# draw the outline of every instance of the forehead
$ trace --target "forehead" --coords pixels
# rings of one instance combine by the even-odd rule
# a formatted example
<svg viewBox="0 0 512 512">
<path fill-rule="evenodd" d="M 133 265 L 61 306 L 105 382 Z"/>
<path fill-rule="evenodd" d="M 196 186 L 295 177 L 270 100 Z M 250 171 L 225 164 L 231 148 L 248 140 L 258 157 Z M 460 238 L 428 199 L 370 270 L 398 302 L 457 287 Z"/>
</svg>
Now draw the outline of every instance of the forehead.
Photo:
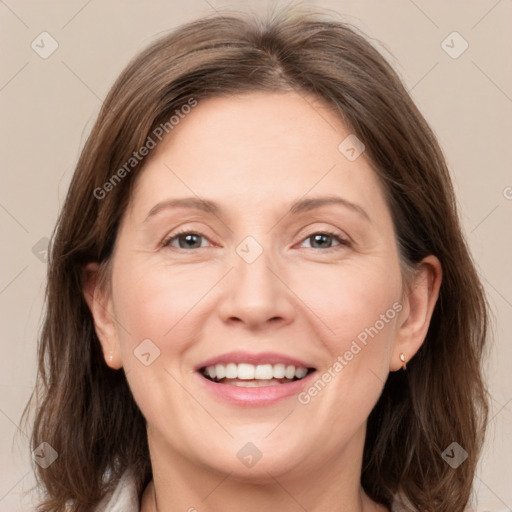
<svg viewBox="0 0 512 512">
<path fill-rule="evenodd" d="M 190 113 L 182 117 L 169 134 L 152 151 L 137 181 L 132 204 L 133 208 L 151 208 L 151 203 L 169 198 L 195 195 L 224 203 L 243 204 L 245 208 L 268 209 L 271 202 L 290 203 L 303 196 L 338 193 L 350 201 L 377 208 L 384 206 L 382 190 L 376 176 L 362 153 L 360 157 L 351 161 L 340 149 L 340 144 L 354 136 L 331 106 L 314 96 L 301 96 L 296 93 L 270 93 L 259 92 L 233 96 L 212 98 L 200 101 Z"/>
</svg>

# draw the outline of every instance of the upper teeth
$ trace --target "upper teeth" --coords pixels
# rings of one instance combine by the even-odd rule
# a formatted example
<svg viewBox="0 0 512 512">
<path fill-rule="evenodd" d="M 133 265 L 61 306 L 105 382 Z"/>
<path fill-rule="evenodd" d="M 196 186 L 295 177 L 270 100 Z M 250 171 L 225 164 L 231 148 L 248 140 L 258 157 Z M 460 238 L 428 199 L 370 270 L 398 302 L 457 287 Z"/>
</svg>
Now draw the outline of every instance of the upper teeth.
<svg viewBox="0 0 512 512">
<path fill-rule="evenodd" d="M 211 378 L 224 379 L 222 378 L 247 380 L 260 379 L 265 380 L 274 378 L 279 379 L 285 378 L 290 379 L 296 378 L 301 379 L 307 374 L 308 369 L 304 367 L 296 367 L 292 365 L 277 364 L 273 365 L 269 364 L 255 365 L 244 363 L 237 364 L 233 363 L 229 363 L 225 365 L 219 364 L 206 367 L 204 373 Z"/>
</svg>

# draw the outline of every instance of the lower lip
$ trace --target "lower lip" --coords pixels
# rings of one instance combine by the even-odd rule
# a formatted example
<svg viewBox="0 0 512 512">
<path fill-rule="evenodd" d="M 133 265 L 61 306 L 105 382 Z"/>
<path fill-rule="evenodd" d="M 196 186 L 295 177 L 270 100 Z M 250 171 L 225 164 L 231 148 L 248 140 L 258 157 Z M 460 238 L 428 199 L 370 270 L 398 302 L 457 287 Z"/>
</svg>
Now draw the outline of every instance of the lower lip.
<svg viewBox="0 0 512 512">
<path fill-rule="evenodd" d="M 297 395 L 308 385 L 313 376 L 317 372 L 312 372 L 302 379 L 288 383 L 270 386 L 254 387 L 242 387 L 234 385 L 216 383 L 204 377 L 197 371 L 197 375 L 205 389 L 219 399 L 237 406 L 263 406 L 275 404 L 292 396 Z"/>
</svg>

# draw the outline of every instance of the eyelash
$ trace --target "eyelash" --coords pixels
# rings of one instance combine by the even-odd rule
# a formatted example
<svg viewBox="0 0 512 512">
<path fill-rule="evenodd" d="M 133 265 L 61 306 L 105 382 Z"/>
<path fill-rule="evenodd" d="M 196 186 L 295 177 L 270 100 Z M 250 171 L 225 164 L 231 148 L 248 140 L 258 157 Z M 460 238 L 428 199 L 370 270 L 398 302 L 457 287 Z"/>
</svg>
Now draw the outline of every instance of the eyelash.
<svg viewBox="0 0 512 512">
<path fill-rule="evenodd" d="M 330 247 L 325 249 L 311 248 L 312 249 L 320 250 L 325 252 L 329 252 L 335 250 L 341 246 L 350 246 L 350 242 L 337 233 L 326 230 L 314 232 L 302 239 L 302 243 L 315 235 L 325 235 L 333 238 L 340 244 L 336 246 Z M 185 229 L 173 233 L 164 240 L 161 245 L 164 248 L 169 247 L 171 243 L 181 235 L 186 234 L 190 234 L 198 236 L 208 240 L 208 238 L 200 233 Z M 182 249 L 177 247 L 173 247 L 173 249 L 188 251 L 195 250 L 193 249 Z M 198 249 L 203 247 L 199 247 Z"/>
</svg>

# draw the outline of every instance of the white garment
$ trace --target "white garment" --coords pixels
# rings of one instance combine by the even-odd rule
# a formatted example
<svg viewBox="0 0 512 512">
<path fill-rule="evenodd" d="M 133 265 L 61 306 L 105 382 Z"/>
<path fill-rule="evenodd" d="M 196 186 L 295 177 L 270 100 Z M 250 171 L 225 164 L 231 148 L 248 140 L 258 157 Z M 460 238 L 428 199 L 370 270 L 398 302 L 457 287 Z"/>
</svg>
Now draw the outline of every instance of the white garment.
<svg viewBox="0 0 512 512">
<path fill-rule="evenodd" d="M 140 512 L 139 500 L 137 493 L 135 480 L 132 472 L 128 470 L 123 473 L 123 474 L 118 484 L 112 493 L 106 496 L 95 509 L 95 512 Z"/>
</svg>

